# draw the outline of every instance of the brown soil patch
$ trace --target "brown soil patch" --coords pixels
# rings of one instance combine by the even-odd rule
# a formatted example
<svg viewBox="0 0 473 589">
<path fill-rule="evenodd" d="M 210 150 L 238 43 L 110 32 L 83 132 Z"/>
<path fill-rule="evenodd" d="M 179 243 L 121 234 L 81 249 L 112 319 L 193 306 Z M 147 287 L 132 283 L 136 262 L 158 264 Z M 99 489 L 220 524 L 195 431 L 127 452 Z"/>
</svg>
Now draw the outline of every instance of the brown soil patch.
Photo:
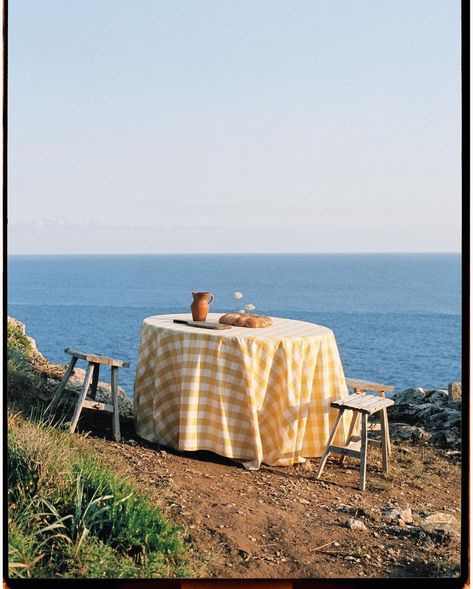
<svg viewBox="0 0 473 589">
<path fill-rule="evenodd" d="M 242 466 L 207 452 L 179 452 L 149 444 L 135 436 L 132 425 L 123 427 L 124 441 L 117 443 L 107 439 L 97 430 L 89 435 L 89 443 L 113 469 L 151 493 L 156 503 L 170 520 L 182 526 L 183 536 L 189 548 L 189 565 L 197 577 L 243 578 L 430 577 L 457 577 L 460 572 L 460 505 L 461 469 L 457 454 L 431 447 L 393 444 L 390 474 L 386 479 L 381 467 L 381 454 L 377 448 L 369 448 L 366 492 L 358 491 L 358 461 L 350 458 L 343 467 L 334 459 L 329 459 L 321 481 L 314 480 L 318 461 L 291 467 L 263 467 L 258 471 L 246 471 Z M 439 510 L 455 516 L 458 526 L 450 533 L 425 533 L 420 525 L 424 517 Z M 390 519 L 381 512 L 388 507 L 399 509 L 412 508 L 413 524 L 405 525 L 398 518 Z M 350 517 L 363 522 L 367 530 L 350 529 L 347 525 Z M 81 431 L 92 428 L 85 413 Z"/>
</svg>

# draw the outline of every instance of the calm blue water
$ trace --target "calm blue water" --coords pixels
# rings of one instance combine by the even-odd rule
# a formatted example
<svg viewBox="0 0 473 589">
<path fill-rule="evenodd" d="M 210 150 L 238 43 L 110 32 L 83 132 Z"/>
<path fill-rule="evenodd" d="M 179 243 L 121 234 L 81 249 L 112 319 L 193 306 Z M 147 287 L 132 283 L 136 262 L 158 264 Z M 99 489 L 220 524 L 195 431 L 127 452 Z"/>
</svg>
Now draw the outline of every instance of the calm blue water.
<svg viewBox="0 0 473 589">
<path fill-rule="evenodd" d="M 146 316 L 165 313 L 189 312 L 192 290 L 210 290 L 216 297 L 210 310 L 221 313 L 235 310 L 233 291 L 241 291 L 245 296 L 241 303 L 253 303 L 258 313 L 304 320 L 326 325 L 334 330 L 346 375 L 392 384 L 399 390 L 412 386 L 431 388 L 446 388 L 449 382 L 460 379 L 461 339 L 461 259 L 459 254 L 275 254 L 271 255 L 181 255 L 13 256 L 8 259 L 8 313 L 26 324 L 28 334 L 36 339 L 39 348 L 52 362 L 67 363 L 69 358 L 62 351 L 69 346 L 129 360 L 132 367 L 120 371 L 120 383 L 132 397 L 141 323 Z"/>
</svg>

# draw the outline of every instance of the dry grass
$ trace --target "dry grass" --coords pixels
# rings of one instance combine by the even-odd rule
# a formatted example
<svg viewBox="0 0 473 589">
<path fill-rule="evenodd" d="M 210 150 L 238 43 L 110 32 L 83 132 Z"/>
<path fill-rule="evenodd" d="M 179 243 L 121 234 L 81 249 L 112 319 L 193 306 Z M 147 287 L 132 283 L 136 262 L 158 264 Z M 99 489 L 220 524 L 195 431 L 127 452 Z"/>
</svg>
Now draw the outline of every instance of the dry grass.
<svg viewBox="0 0 473 589">
<path fill-rule="evenodd" d="M 189 576 L 183 556 L 184 547 L 178 529 L 167 521 L 161 512 L 132 484 L 103 466 L 91 450 L 84 437 L 71 434 L 47 421 L 32 421 L 17 413 L 10 412 L 8 426 L 9 565 L 11 577 L 41 578 L 48 577 L 164 577 Z"/>
</svg>

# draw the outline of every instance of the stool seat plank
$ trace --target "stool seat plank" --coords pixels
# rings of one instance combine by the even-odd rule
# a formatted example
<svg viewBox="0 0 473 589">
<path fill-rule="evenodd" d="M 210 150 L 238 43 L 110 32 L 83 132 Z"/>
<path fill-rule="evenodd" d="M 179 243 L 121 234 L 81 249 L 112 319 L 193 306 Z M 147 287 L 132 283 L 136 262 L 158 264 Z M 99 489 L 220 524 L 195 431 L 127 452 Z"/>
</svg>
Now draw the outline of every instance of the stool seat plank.
<svg viewBox="0 0 473 589">
<path fill-rule="evenodd" d="M 74 357 L 96 364 L 100 364 L 119 367 L 129 367 L 130 363 L 125 361 L 114 359 L 107 357 L 80 351 L 73 348 L 66 348 L 64 352 Z"/>
<path fill-rule="evenodd" d="M 388 407 L 394 405 L 394 401 L 388 398 L 371 395 L 360 395 L 355 393 L 344 399 L 340 399 L 332 402 L 330 407 L 339 408 L 343 407 L 345 408 L 359 411 L 370 415 Z"/>
<path fill-rule="evenodd" d="M 373 400 L 377 400 L 379 398 L 372 395 L 360 394 L 353 394 L 348 397 L 344 399 L 339 399 L 334 401 L 332 405 L 339 407 L 341 404 L 352 409 L 356 408 L 361 409 L 362 407 L 367 408 L 372 404 Z"/>
</svg>

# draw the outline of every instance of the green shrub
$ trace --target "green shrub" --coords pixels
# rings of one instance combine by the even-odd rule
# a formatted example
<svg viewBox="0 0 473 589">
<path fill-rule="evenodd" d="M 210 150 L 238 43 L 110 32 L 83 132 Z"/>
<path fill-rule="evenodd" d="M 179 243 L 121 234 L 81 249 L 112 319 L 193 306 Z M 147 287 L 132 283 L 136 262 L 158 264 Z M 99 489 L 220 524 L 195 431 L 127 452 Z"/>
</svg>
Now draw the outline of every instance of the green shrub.
<svg viewBox="0 0 473 589">
<path fill-rule="evenodd" d="M 15 348 L 26 354 L 30 352 L 32 347 L 31 343 L 27 337 L 23 332 L 19 326 L 9 322 L 7 325 L 7 345 L 10 347 Z"/>
<path fill-rule="evenodd" d="M 73 546 L 69 547 L 65 555 L 65 560 L 67 567 L 63 575 L 66 578 L 135 578 L 139 575 L 135 563 L 128 557 L 118 554 L 115 550 L 105 543 L 95 537 L 91 537 L 89 541 L 81 545 L 79 551 L 75 550 Z"/>
<path fill-rule="evenodd" d="M 14 577 L 25 578 L 31 577 L 32 571 L 37 571 L 44 556 L 40 549 L 34 536 L 17 523 L 15 516 L 9 517 L 8 536 L 8 553 L 10 576 Z"/>
<path fill-rule="evenodd" d="M 71 436 L 67 430 L 53 427 L 52 421 L 43 419 L 38 423 L 25 419 L 22 414 L 9 411 L 8 416 L 8 441 L 7 450 L 8 472 L 8 493 L 10 500 L 32 499 L 35 493 L 47 497 L 54 493 L 63 493 L 64 488 L 68 483 L 66 475 L 71 469 L 70 459 L 74 450 L 71 446 Z M 35 419 L 40 420 L 40 415 L 34 415 Z"/>
<path fill-rule="evenodd" d="M 7 389 L 9 402 L 15 406 L 24 407 L 30 405 L 28 401 L 33 393 L 40 385 L 40 377 L 34 369 L 30 360 L 32 345 L 26 336 L 18 326 L 10 322 L 7 325 Z"/>
<path fill-rule="evenodd" d="M 34 457 L 18 444 L 14 436 L 9 437 L 7 452 L 8 493 L 9 502 L 16 502 L 33 497 L 37 493 L 38 489 L 39 473 L 38 464 L 34 459 Z"/>
<path fill-rule="evenodd" d="M 86 501 L 90 501 L 96 493 L 102 496 L 113 496 L 107 518 L 95 528 L 98 536 L 102 538 L 109 538 L 110 543 L 118 549 L 139 561 L 146 562 L 146 555 L 156 551 L 168 554 L 178 554 L 180 550 L 180 545 L 175 527 L 169 524 L 160 510 L 152 506 L 149 497 L 142 495 L 137 495 L 133 485 L 120 479 L 115 475 L 102 467 L 93 459 L 87 459 L 75 466 L 76 472 L 80 473 L 84 486 L 84 496 Z"/>
<path fill-rule="evenodd" d="M 25 395 L 29 396 L 40 386 L 40 378 L 33 368 L 29 360 L 25 351 L 7 342 L 7 388 L 9 399 L 13 401 L 22 399 Z"/>
<path fill-rule="evenodd" d="M 179 529 L 167 521 L 160 510 L 153 506 L 148 497 L 139 493 L 134 485 L 121 479 L 109 469 L 102 466 L 96 457 L 83 457 L 83 441 L 53 427 L 50 422 L 34 423 L 17 414 L 9 414 L 8 451 L 9 545 L 10 577 L 49 577 L 132 578 L 190 576 L 183 563 L 184 547 L 179 537 Z"/>
</svg>

